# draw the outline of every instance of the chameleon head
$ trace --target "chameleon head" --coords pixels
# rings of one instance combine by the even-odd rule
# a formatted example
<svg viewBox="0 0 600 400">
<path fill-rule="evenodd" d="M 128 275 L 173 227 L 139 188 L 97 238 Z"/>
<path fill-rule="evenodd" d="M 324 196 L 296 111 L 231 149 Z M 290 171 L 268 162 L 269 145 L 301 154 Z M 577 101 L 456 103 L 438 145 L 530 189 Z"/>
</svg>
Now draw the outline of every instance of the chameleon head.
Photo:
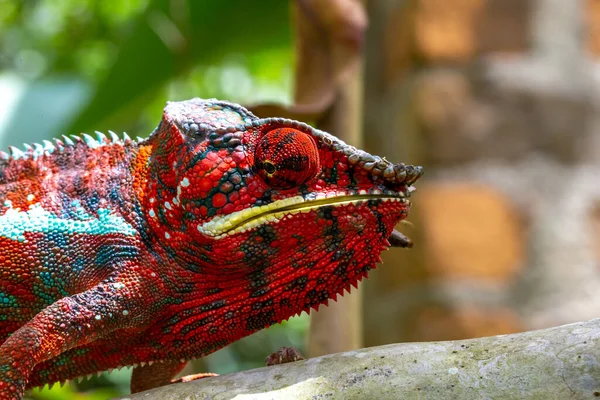
<svg viewBox="0 0 600 400">
<path fill-rule="evenodd" d="M 167 104 L 162 121 L 150 141 L 154 145 L 149 159 L 152 185 L 143 195 L 147 218 L 160 242 L 168 246 L 185 247 L 189 251 L 178 251 L 188 269 L 207 272 L 226 269 L 234 276 L 242 277 L 251 296 L 269 298 L 272 306 L 263 305 L 262 312 L 271 307 L 274 313 L 265 317 L 264 326 L 321 303 L 359 281 L 375 264 L 381 251 L 386 247 L 394 225 L 407 215 L 412 184 L 422 175 L 421 167 L 395 164 L 346 144 L 332 135 L 296 121 L 278 118 L 258 118 L 242 107 L 223 101 L 194 99 Z"/>
</svg>

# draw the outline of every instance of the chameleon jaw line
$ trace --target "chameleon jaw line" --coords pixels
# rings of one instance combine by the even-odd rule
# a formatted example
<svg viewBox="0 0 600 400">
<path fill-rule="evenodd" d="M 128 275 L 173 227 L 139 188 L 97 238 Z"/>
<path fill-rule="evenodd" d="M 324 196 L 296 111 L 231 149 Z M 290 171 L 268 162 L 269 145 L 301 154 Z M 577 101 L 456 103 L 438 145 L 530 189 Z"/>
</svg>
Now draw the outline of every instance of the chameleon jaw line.
<svg viewBox="0 0 600 400">
<path fill-rule="evenodd" d="M 314 200 L 308 200 L 300 196 L 296 196 L 276 201 L 266 205 L 254 207 L 239 211 L 223 216 L 217 216 L 210 221 L 198 226 L 198 231 L 207 236 L 219 239 L 233 234 L 245 232 L 268 222 L 273 223 L 279 222 L 284 216 L 302 213 L 307 213 L 319 208 L 326 206 L 341 206 L 351 204 L 355 204 L 370 200 L 375 200 L 401 202 L 408 205 L 410 201 L 401 195 L 376 195 L 344 195 L 318 199 Z"/>
</svg>

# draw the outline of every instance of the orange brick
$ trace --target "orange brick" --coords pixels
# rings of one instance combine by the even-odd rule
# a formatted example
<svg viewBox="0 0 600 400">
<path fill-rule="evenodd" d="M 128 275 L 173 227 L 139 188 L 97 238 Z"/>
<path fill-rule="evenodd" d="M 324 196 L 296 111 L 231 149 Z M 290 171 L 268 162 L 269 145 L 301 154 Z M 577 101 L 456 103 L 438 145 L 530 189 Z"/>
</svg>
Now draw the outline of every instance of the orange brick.
<svg viewBox="0 0 600 400">
<path fill-rule="evenodd" d="M 587 0 L 586 5 L 586 9 L 585 14 L 587 26 L 587 47 L 591 54 L 595 57 L 600 57 L 600 0 Z"/>
<path fill-rule="evenodd" d="M 422 55 L 431 62 L 449 61 L 454 62 L 465 62 L 472 58 L 477 49 L 477 25 L 485 0 L 419 0 L 415 21 L 415 38 L 417 47 Z"/>
<path fill-rule="evenodd" d="M 428 305 L 414 312 L 412 316 L 406 322 L 406 340 L 415 341 L 458 340 L 462 339 L 512 333 L 522 331 L 522 326 L 516 312 L 504 307 L 479 307 L 468 305 L 451 308 L 439 305 Z"/>
<path fill-rule="evenodd" d="M 425 253 L 426 267 L 430 274 L 440 279 L 485 279 L 506 282 L 513 278 L 523 259 L 523 232 L 518 215 L 507 199 L 491 188 L 481 185 L 466 183 L 462 184 L 434 184 L 422 185 L 415 195 L 412 213 L 418 213 L 423 225 L 424 242 L 420 250 Z"/>
</svg>

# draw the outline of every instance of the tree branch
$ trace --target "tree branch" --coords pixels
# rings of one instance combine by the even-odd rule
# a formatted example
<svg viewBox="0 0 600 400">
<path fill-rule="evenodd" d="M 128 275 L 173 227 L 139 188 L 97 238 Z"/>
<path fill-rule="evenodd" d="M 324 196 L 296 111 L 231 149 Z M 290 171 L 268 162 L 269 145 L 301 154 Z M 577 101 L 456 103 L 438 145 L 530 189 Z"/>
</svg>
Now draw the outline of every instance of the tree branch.
<svg viewBox="0 0 600 400">
<path fill-rule="evenodd" d="M 457 341 L 395 344 L 324 356 L 307 360 L 167 386 L 130 396 L 125 399 L 188 399 L 192 398 L 207 399 L 306 399 L 310 398 L 339 399 L 373 398 L 382 399 L 434 399 L 449 398 L 472 399 L 494 398 L 523 399 L 527 398 L 560 399 L 571 398 L 588 399 L 600 396 L 600 318 L 589 321 L 523 333 Z"/>
</svg>

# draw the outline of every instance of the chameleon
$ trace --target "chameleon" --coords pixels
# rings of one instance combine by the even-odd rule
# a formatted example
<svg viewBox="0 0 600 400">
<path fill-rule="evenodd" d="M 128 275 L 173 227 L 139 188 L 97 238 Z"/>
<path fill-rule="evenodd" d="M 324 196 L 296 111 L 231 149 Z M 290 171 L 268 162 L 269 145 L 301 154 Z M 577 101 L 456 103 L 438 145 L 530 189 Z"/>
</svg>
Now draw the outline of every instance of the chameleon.
<svg viewBox="0 0 600 400">
<path fill-rule="evenodd" d="M 195 99 L 167 103 L 158 127 L 145 139 L 132 139 L 126 134 L 81 134 L 0 152 L 0 399 L 21 399 L 27 389 L 126 366 L 133 366 L 132 391 L 140 391 L 171 382 L 187 361 L 207 355 L 243 337 L 323 304 L 357 285 L 380 260 L 380 252 L 403 239 L 393 227 L 408 215 L 413 184 L 423 173 L 422 167 L 391 162 L 351 146 L 330 134 L 294 120 L 279 118 L 259 118 L 243 107 L 226 101 Z"/>
</svg>

